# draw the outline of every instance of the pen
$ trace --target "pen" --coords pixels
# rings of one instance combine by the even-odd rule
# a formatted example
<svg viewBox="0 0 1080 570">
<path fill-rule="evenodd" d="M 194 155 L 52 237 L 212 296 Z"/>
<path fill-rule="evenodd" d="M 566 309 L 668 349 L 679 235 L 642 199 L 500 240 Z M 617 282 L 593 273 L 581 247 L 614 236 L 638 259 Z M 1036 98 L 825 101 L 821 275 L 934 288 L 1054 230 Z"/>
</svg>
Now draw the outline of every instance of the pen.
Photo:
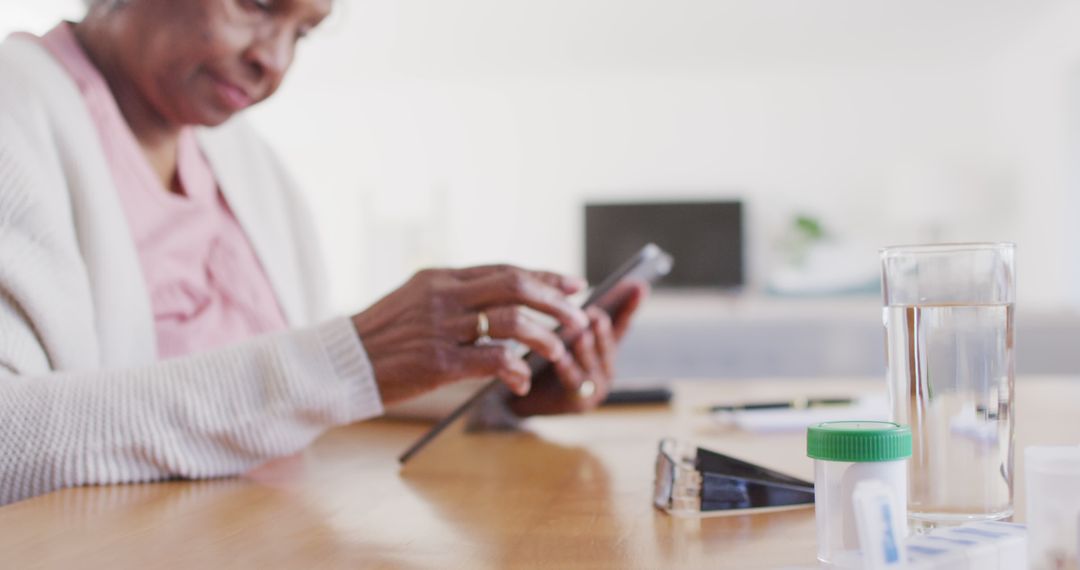
<svg viewBox="0 0 1080 570">
<path fill-rule="evenodd" d="M 711 413 L 730 411 L 741 411 L 775 409 L 804 409 L 813 407 L 834 406 L 850 405 L 855 401 L 851 398 L 809 398 L 807 399 L 799 399 L 787 401 L 753 402 L 749 403 L 711 406 L 706 409 Z"/>
</svg>

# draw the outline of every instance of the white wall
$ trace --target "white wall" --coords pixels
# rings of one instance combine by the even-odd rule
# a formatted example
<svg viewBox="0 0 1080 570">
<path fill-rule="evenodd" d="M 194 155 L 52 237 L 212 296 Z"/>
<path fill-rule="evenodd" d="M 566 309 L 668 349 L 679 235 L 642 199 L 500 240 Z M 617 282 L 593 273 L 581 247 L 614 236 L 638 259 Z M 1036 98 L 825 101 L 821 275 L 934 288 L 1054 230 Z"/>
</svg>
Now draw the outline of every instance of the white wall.
<svg viewBox="0 0 1080 570">
<path fill-rule="evenodd" d="M 60 19 L 78 20 L 86 10 L 82 0 L 0 0 L 0 38 L 6 37 L 9 33 L 17 31 L 26 31 L 39 34 L 48 31 Z"/>
<path fill-rule="evenodd" d="M 834 231 L 862 247 L 868 267 L 876 264 L 876 247 L 899 241 L 989 239 L 1018 241 L 1021 303 L 1051 307 L 1080 299 L 1073 236 L 1069 112 L 1065 78 L 1079 52 L 1080 13 L 1068 0 L 754 0 L 412 0 L 338 0 L 337 14 L 307 42 L 282 93 L 252 114 L 310 192 L 334 266 L 335 305 L 345 309 L 369 302 L 426 263 L 459 264 L 498 260 L 581 271 L 581 206 L 585 201 L 627 198 L 741 197 L 748 202 L 751 282 L 760 286 L 770 269 L 773 243 L 792 213 L 807 211 L 821 216 Z M 0 0 L 1 23 L 18 0 Z"/>
<path fill-rule="evenodd" d="M 1061 279 L 1062 249 L 1043 251 L 1047 227 L 1060 229 L 1060 223 L 1022 226 L 1029 209 L 1051 215 L 1061 209 L 1020 208 L 1016 168 L 1028 167 L 998 141 L 997 112 L 987 88 L 1001 55 L 1063 2 L 910 2 L 713 2 L 605 1 L 540 3 L 472 0 L 403 3 L 373 1 L 353 5 L 306 48 L 287 90 L 257 117 L 321 194 L 359 189 L 362 198 L 347 201 L 361 213 L 338 208 L 338 198 L 325 200 L 328 235 L 340 244 L 362 244 L 340 271 L 338 299 L 362 301 L 400 281 L 419 259 L 454 264 L 500 258 L 577 272 L 581 265 L 580 204 L 589 199 L 743 197 L 750 208 L 750 279 L 760 285 L 770 269 L 772 245 L 789 217 L 800 210 L 820 215 L 838 233 L 861 245 L 868 265 L 876 263 L 876 248 L 887 243 L 941 239 L 1017 240 L 1023 250 L 1022 302 L 1063 302 L 1062 288 L 1027 286 Z M 310 135 L 297 139 L 298 125 L 281 119 L 302 116 Z M 313 158 L 310 148 L 333 149 Z M 416 209 L 412 204 L 439 203 L 438 207 Z"/>
<path fill-rule="evenodd" d="M 1080 4 L 1067 2 L 1046 11 L 1017 36 L 990 66 L 988 88 L 995 138 L 1003 154 L 1015 167 L 1017 191 L 1017 235 L 1023 238 L 1024 256 L 1034 261 L 1018 261 L 1021 287 L 1032 298 L 1045 304 L 1061 301 L 1080 307 L 1080 228 L 1076 222 L 1080 209 Z"/>
</svg>

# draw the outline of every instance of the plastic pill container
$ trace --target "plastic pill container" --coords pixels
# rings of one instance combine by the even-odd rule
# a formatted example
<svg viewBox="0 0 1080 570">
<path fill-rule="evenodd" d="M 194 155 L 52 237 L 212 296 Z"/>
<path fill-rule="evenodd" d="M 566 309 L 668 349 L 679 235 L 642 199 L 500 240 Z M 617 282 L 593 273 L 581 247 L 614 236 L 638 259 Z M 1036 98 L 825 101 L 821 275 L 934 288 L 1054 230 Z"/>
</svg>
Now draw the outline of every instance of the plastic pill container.
<svg viewBox="0 0 1080 570">
<path fill-rule="evenodd" d="M 907 459 L 912 455 L 912 436 L 909 428 L 895 423 L 872 421 L 840 421 L 820 423 L 810 427 L 807 433 L 807 455 L 815 460 L 815 503 L 818 551 L 818 560 L 827 563 L 847 562 L 858 555 L 859 544 L 853 502 L 853 493 L 856 485 L 862 481 L 877 480 L 889 486 L 893 491 L 900 514 L 899 520 L 906 521 L 907 487 Z M 896 529 L 900 536 L 907 536 L 905 529 Z"/>
<path fill-rule="evenodd" d="M 1032 570 L 1080 569 L 1077 547 L 1080 523 L 1080 446 L 1032 446 L 1025 449 L 1029 565 Z"/>
</svg>

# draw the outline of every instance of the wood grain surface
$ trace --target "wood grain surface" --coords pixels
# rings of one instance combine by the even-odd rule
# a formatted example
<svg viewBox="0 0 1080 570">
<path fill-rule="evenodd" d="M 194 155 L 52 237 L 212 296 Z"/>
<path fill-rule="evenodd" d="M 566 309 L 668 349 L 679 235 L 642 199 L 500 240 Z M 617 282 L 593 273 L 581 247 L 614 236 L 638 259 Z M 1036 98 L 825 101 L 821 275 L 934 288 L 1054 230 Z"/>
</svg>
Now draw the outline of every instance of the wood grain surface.
<svg viewBox="0 0 1080 570">
<path fill-rule="evenodd" d="M 686 381 L 677 383 L 673 405 L 605 409 L 588 415 L 531 419 L 523 431 L 470 434 L 455 425 L 401 471 L 395 457 L 426 429 L 424 424 L 379 420 L 330 431 L 302 454 L 271 463 L 242 478 L 68 489 L 0 508 L 0 568 L 740 568 L 815 567 L 814 510 L 688 520 L 673 518 L 651 506 L 656 445 L 661 437 L 674 436 L 810 480 L 813 476 L 802 433 L 751 434 L 720 425 L 699 410 L 703 405 L 725 401 L 853 394 L 884 391 L 880 380 L 800 380 L 728 382 Z M 1023 519 L 1023 446 L 1029 444 L 1080 444 L 1080 378 L 1032 378 L 1017 380 L 1017 519 Z"/>
</svg>

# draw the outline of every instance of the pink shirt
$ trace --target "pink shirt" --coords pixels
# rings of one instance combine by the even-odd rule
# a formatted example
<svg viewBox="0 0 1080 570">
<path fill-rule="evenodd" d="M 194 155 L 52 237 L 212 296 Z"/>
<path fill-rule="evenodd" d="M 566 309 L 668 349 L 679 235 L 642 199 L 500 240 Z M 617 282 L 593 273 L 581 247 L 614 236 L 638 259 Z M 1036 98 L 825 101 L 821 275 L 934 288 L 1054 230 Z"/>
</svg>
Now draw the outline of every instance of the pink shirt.
<svg viewBox="0 0 1080 570">
<path fill-rule="evenodd" d="M 181 130 L 178 154 L 178 176 L 184 195 L 169 192 L 161 183 L 126 122 L 106 82 L 77 41 L 70 23 L 61 23 L 39 40 L 58 59 L 78 85 L 97 129 L 137 250 L 154 314 L 159 358 L 168 358 L 224 346 L 255 335 L 283 329 L 287 325 L 267 277 L 246 236 L 218 188 L 212 169 L 199 148 L 192 128 Z"/>
</svg>

